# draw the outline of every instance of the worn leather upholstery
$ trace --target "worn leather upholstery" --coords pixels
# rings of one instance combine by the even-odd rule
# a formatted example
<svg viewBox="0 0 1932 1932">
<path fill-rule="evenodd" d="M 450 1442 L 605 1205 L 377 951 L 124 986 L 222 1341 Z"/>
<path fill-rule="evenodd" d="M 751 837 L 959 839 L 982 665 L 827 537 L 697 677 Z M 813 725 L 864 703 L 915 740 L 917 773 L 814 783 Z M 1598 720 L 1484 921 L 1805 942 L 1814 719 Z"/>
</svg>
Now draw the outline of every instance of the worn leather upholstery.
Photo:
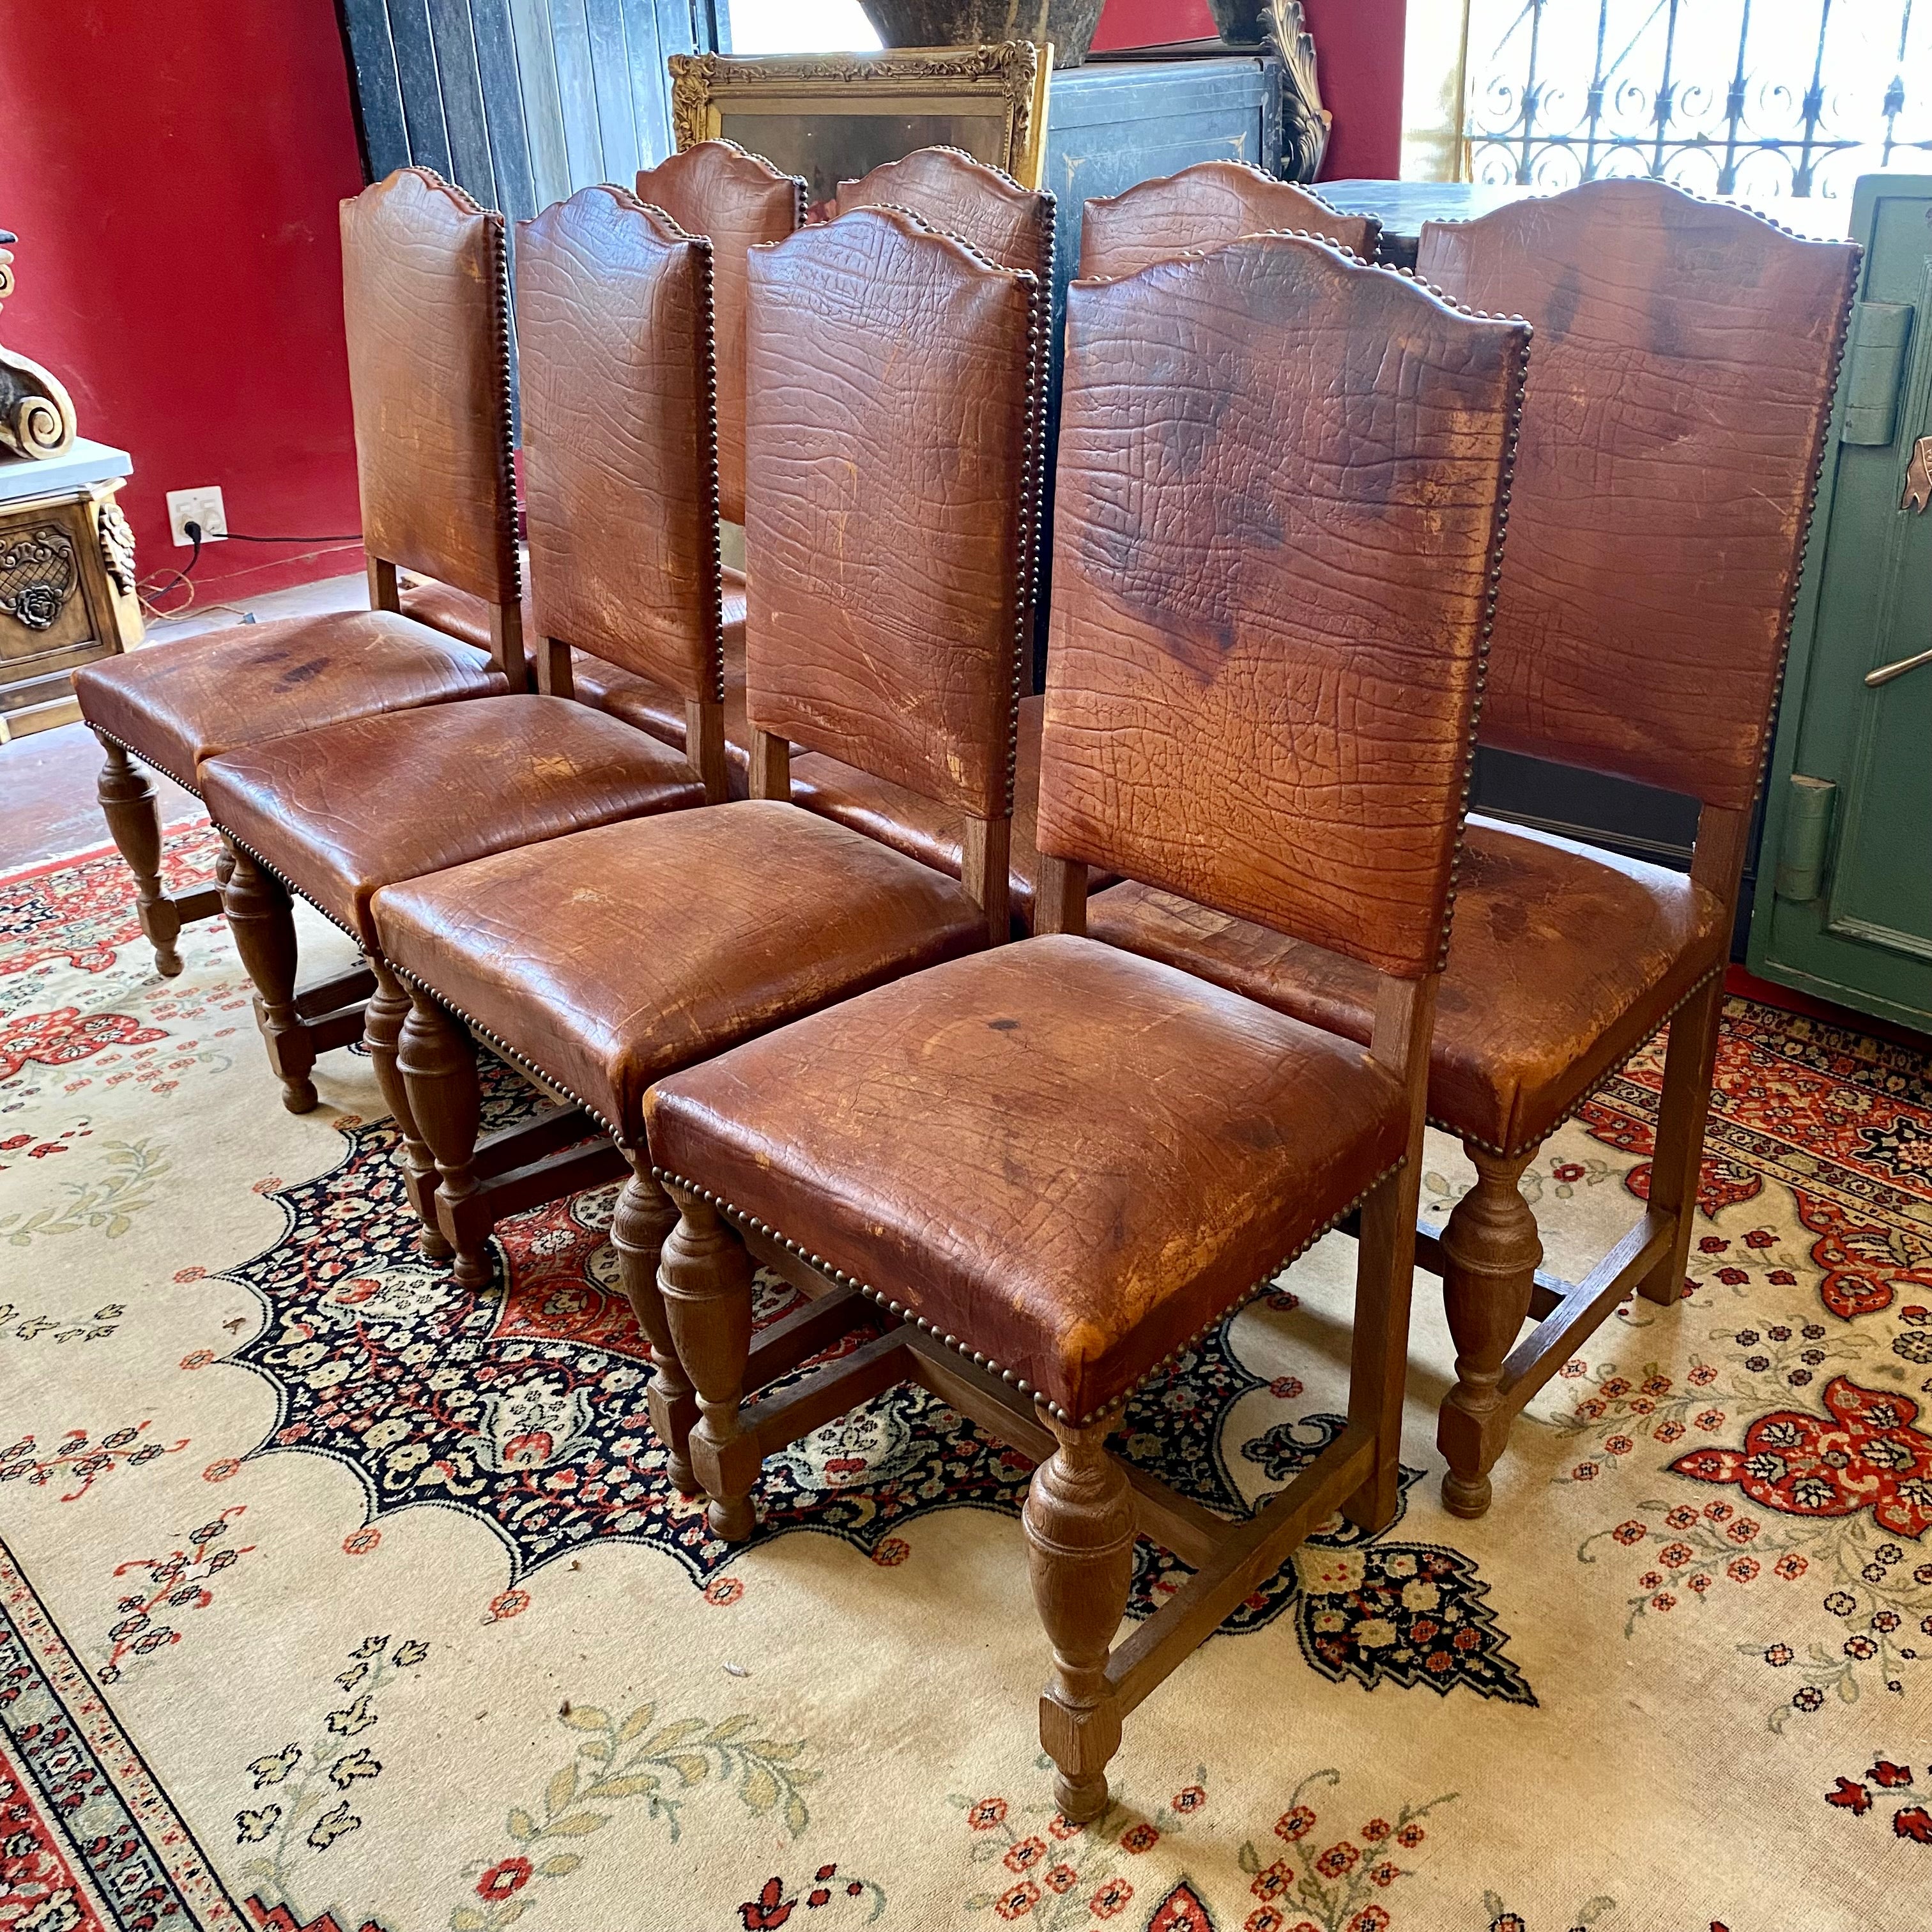
<svg viewBox="0 0 1932 1932">
<path fill-rule="evenodd" d="M 977 160 L 957 148 L 934 146 L 875 168 L 860 180 L 841 182 L 836 195 L 836 211 L 842 217 L 861 208 L 889 206 L 909 210 L 932 228 L 962 239 L 1000 267 L 1033 273 L 1046 284 L 1052 275 L 1055 202 L 1051 194 L 1024 189 L 1003 171 Z"/>
<path fill-rule="evenodd" d="M 652 1160 L 914 1310 L 929 1324 L 1018 1376 L 1071 1417 L 1084 1418 L 1124 1392 L 1310 1240 L 1402 1157 L 1408 1129 L 1400 1082 L 1357 1047 L 1184 974 L 1078 938 L 1027 940 L 956 962 L 820 1013 L 653 1087 L 645 1112 Z"/>
<path fill-rule="evenodd" d="M 369 554 L 435 578 L 490 603 L 515 604 L 520 592 L 510 444 L 508 288 L 504 220 L 424 168 L 404 168 L 341 205 L 344 308 L 364 545 Z"/>
<path fill-rule="evenodd" d="M 354 718 L 502 693 L 505 680 L 478 652 L 392 613 L 350 612 L 249 625 L 151 646 L 76 668 L 75 688 L 86 722 L 192 790 L 200 761 L 232 748 Z"/>
<path fill-rule="evenodd" d="M 1426 975 L 1434 965 L 1461 805 L 1525 328 L 1459 315 L 1417 286 L 1312 242 L 1269 235 L 1070 292 L 1054 633 L 1041 754 L 1042 846 L 1102 865 L 1117 855 L 1188 871 L 1237 908 L 1260 902 L 1275 926 Z M 886 1297 L 962 1350 L 991 1359 L 1078 1420 L 1120 1396 L 1352 1205 L 1402 1158 L 1414 1124 L 1403 1081 L 1354 1043 L 1084 936 L 1027 940 L 884 989 L 659 1082 L 646 1100 L 653 1162 Z"/>
<path fill-rule="evenodd" d="M 816 752 L 794 758 L 791 764 L 792 798 L 796 802 L 852 827 L 956 878 L 962 874 L 963 823 L 960 814 L 934 801 Z M 1031 930 L 1039 862 L 1034 835 L 1043 698 L 1035 695 L 1020 700 L 1009 875 L 1012 912 L 1017 930 Z"/>
<path fill-rule="evenodd" d="M 1522 828 L 1472 817 L 1463 850 L 1448 964 L 1439 986 L 1432 1044 L 1428 1111 L 1437 1126 L 1497 1151 L 1511 1154 L 1538 1145 L 1602 1078 L 1642 1044 L 1690 991 L 1723 968 L 1730 922 L 1717 897 L 1684 875 Z M 1376 976 L 1361 964 L 1147 886 L 1126 883 L 1089 901 L 1087 929 L 1094 938 L 1180 968 L 1316 1025 L 1366 1043 L 1372 1028 Z"/>
<path fill-rule="evenodd" d="M 1071 285 L 1060 434 L 1054 593 L 1039 808 L 1040 849 L 1170 890 L 1406 977 L 1422 976 L 1438 963 L 1469 757 L 1468 734 L 1499 531 L 1499 503 L 1528 331 L 1523 325 L 1458 314 L 1414 281 L 1309 240 L 1271 234 L 1152 266 L 1126 280 Z"/>
<path fill-rule="evenodd" d="M 723 696 L 716 435 L 712 394 L 712 249 L 621 188 L 599 185 L 582 190 L 521 226 L 518 244 L 518 314 L 523 406 L 524 490 L 536 636 L 557 640 L 660 687 L 679 704 Z"/>
<path fill-rule="evenodd" d="M 1859 251 L 1852 244 L 1800 240 L 1744 209 L 1700 201 L 1656 182 L 1619 179 L 1517 203 L 1466 225 L 1426 224 L 1418 258 L 1420 275 L 1474 308 L 1521 312 L 1537 327 L 1481 732 L 1484 742 L 1667 788 L 1728 809 L 1748 809 L 1758 782 Z"/>
<path fill-rule="evenodd" d="M 823 1006 L 981 945 L 984 916 L 958 884 L 869 838 L 785 802 L 750 800 L 583 832 L 550 844 L 506 853 L 379 892 L 374 902 L 379 943 L 385 956 L 598 1114 L 622 1142 L 641 1145 L 640 1096 L 652 1079 Z"/>
<path fill-rule="evenodd" d="M 752 256 L 748 335 L 748 550 L 747 710 L 751 724 L 968 814 L 993 818 L 1010 810 L 1020 647 L 1029 567 L 1028 500 L 1036 434 L 1030 396 L 1038 278 L 998 267 L 904 213 L 866 208 Z"/>
<path fill-rule="evenodd" d="M 580 650 L 574 653 L 574 696 L 580 700 L 611 712 L 681 750 L 685 746 L 686 718 L 682 701 L 664 687 Z M 748 730 L 743 717 L 743 628 L 745 596 L 743 576 L 727 568 L 722 573 L 722 656 L 724 679 L 728 759 L 741 776 L 748 763 Z M 446 585 L 424 581 L 403 590 L 400 598 L 404 614 L 446 634 L 488 650 L 488 606 Z M 525 601 L 525 635 L 537 636 L 527 596 Z"/>
<path fill-rule="evenodd" d="M 368 718 L 256 744 L 204 761 L 200 772 L 212 819 L 367 947 L 377 943 L 370 901 L 382 885 L 448 869 L 510 846 L 534 845 L 592 826 L 704 803 L 703 787 L 680 752 L 616 721 L 565 698 L 522 694 L 439 707 L 415 716 Z"/>
<path fill-rule="evenodd" d="M 1154 262 L 1184 252 L 1204 250 L 1251 233 L 1302 231 L 1328 239 L 1366 261 L 1374 260 L 1382 227 L 1378 217 L 1342 214 L 1306 189 L 1282 181 L 1248 164 L 1216 159 L 1199 163 L 1172 176 L 1142 182 L 1116 196 L 1090 199 L 1084 206 L 1078 274 L 1084 278 L 1126 277 Z"/>
<path fill-rule="evenodd" d="M 728 522 L 744 520 L 745 322 L 748 249 L 782 240 L 803 223 L 806 184 L 729 141 L 714 140 L 694 144 L 637 175 L 636 190 L 640 200 L 664 210 L 688 234 L 706 237 L 712 242 L 720 512 Z"/>
</svg>

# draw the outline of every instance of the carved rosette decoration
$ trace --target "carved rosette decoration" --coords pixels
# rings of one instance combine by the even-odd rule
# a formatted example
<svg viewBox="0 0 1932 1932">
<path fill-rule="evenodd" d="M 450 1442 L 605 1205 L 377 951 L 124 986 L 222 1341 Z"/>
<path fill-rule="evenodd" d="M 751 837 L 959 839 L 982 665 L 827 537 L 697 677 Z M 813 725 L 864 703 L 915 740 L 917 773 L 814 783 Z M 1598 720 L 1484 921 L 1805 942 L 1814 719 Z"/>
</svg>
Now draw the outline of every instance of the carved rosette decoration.
<svg viewBox="0 0 1932 1932">
<path fill-rule="evenodd" d="M 667 62 L 672 80 L 671 110 L 675 146 L 680 151 L 713 136 L 710 119 L 717 95 L 764 88 L 775 82 L 842 86 L 865 82 L 926 84 L 938 81 L 996 84 L 1006 118 L 1009 157 L 1028 153 L 1034 145 L 1033 113 L 1039 78 L 1040 49 L 1030 42 L 1008 41 L 964 48 L 871 55 L 787 56 L 766 60 L 716 55 L 671 55 Z"/>
<path fill-rule="evenodd" d="M 1268 0 L 1268 38 L 1282 63 L 1282 176 L 1292 182 L 1309 182 L 1316 180 L 1329 139 L 1334 116 L 1322 104 L 1318 77 L 1315 41 L 1306 28 L 1301 0 Z"/>
<path fill-rule="evenodd" d="M 45 526 L 16 535 L 0 549 L 0 614 L 13 619 L 29 631 L 44 631 L 51 627 L 72 593 L 78 578 L 78 564 L 72 542 L 65 532 L 55 526 Z"/>
<path fill-rule="evenodd" d="M 0 454 L 34 458 L 58 456 L 70 446 L 78 432 L 72 400 L 62 383 L 51 373 L 26 357 L 0 346 Z M 0 245 L 0 303 L 14 292 L 15 281 L 10 250 Z M 16 237 L 0 230 L 0 242 L 12 242 Z"/>
</svg>

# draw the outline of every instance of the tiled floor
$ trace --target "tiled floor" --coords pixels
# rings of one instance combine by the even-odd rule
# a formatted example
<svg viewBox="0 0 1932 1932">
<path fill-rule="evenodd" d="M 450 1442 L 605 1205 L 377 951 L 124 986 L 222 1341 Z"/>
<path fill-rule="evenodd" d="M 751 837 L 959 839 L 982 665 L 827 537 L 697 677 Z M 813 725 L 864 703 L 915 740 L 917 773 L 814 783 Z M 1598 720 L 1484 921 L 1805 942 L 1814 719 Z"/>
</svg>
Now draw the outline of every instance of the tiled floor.
<svg viewBox="0 0 1932 1932">
<path fill-rule="evenodd" d="M 94 794 L 101 760 L 99 746 L 83 724 L 76 724 L 32 734 L 0 746 L 0 870 L 11 870 L 104 843 L 108 835 Z M 152 624 L 142 648 L 216 632 L 254 616 L 259 621 L 367 607 L 367 579 L 359 572 L 260 596 L 244 604 L 220 604 L 175 620 Z M 152 774 L 165 826 L 196 816 L 200 808 L 192 796 L 158 774 Z"/>
</svg>

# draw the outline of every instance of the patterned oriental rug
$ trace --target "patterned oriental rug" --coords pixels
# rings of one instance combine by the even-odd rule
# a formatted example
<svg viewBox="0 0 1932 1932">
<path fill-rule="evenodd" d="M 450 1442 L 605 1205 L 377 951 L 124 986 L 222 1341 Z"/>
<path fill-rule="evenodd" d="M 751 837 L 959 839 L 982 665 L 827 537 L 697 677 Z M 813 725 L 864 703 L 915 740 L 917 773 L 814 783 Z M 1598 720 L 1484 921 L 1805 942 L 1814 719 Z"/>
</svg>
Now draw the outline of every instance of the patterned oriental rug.
<svg viewBox="0 0 1932 1932">
<path fill-rule="evenodd" d="M 896 1391 L 768 1466 L 756 1541 L 728 1550 L 665 1483 L 599 1191 L 506 1225 L 493 1291 L 472 1298 L 418 1259 L 367 1059 L 326 1058 L 320 1110 L 297 1120 L 278 1106 L 226 932 L 193 928 L 179 980 L 156 979 L 118 862 L 95 854 L 0 881 L 0 1932 L 266 1927 L 283 1932 L 500 1932 L 500 1928 L 1034 1932 L 1924 1932 L 1932 1908 L 1932 1079 L 1912 1052 L 1737 1000 L 1730 1003 L 1690 1281 L 1677 1308 L 1627 1307 L 1547 1388 L 1498 1471 L 1492 1515 L 1460 1523 L 1440 1508 L 1432 1420 L 1452 1360 L 1433 1282 L 1419 1281 L 1404 1514 L 1372 1541 L 1332 1522 L 1132 1718 L 1106 1818 L 1076 1830 L 1055 1815 L 1034 1730 L 1043 1661 L 1016 1520 L 1028 1466 L 923 1393 Z M 1126 1452 L 1225 1513 L 1283 1484 L 1339 1427 L 1352 1256 L 1336 1235 L 1217 1333 L 1130 1418 Z M 1555 1267 L 1580 1272 L 1639 1211 L 1662 1056 L 1654 1046 L 1546 1150 L 1531 1182 Z M 1425 1192 L 1441 1215 L 1469 1179 L 1450 1146 L 1432 1141 Z M 1173 1560 L 1143 1541 L 1133 1614 L 1176 1586 Z M 213 849 L 205 828 L 170 842 L 177 875 L 205 873 Z M 331 966 L 342 943 L 308 920 L 308 958 Z M 490 1088 L 499 1118 L 533 1104 L 507 1077 Z"/>
</svg>

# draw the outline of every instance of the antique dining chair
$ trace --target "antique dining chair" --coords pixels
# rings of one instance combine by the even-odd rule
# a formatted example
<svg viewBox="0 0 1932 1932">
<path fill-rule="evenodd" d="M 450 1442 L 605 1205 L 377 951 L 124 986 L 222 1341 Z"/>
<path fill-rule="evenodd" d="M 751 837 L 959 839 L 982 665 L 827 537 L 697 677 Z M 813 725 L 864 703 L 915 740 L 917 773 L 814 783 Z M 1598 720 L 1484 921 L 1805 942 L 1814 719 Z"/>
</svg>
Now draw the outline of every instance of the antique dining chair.
<svg viewBox="0 0 1932 1932">
<path fill-rule="evenodd" d="M 743 518 L 744 313 L 747 252 L 753 246 L 784 238 L 803 222 L 805 184 L 727 140 L 698 142 L 637 175 L 636 194 L 645 204 L 662 208 L 687 233 L 711 242 L 720 516 L 726 524 L 741 524 Z M 580 699 L 682 749 L 686 746 L 686 712 L 676 690 L 580 644 L 571 650 L 534 629 L 538 688 Z M 742 698 L 744 581 L 740 571 L 722 569 L 724 631 L 726 755 L 736 788 L 742 791 L 748 757 Z M 424 584 L 404 591 L 404 611 L 458 636 L 475 640 L 484 636 L 488 615 L 481 604 L 446 584 Z"/>
<path fill-rule="evenodd" d="M 372 609 L 242 626 L 83 666 L 74 677 L 81 711 L 107 754 L 98 792 L 112 838 L 136 878 L 140 921 L 164 976 L 182 970 L 176 943 L 182 926 L 221 910 L 218 888 L 170 896 L 160 881 L 161 832 L 152 788 L 135 758 L 195 793 L 200 761 L 219 752 L 320 724 L 524 688 L 518 568 L 510 469 L 504 221 L 425 169 L 404 168 L 341 206 L 345 320 Z M 470 592 L 482 616 L 478 650 L 398 616 L 398 565 L 435 573 Z M 304 994 L 301 1019 L 320 1042 L 340 1045 L 356 1034 L 368 979 L 358 973 Z"/>
<path fill-rule="evenodd" d="M 212 818 L 236 854 L 224 907 L 258 995 L 258 1018 L 287 1105 L 297 1112 L 315 1103 L 308 1040 L 292 1023 L 295 940 L 290 890 L 310 902 L 362 946 L 375 981 L 364 1034 L 384 1095 L 398 1121 L 416 1206 L 430 1210 L 435 1177 L 395 1070 L 396 1040 L 408 1001 L 379 949 L 370 902 L 382 885 L 609 821 L 724 800 L 721 609 L 716 548 L 716 476 L 711 377 L 710 248 L 620 188 L 588 187 L 524 226 L 520 239 L 518 304 L 532 605 L 538 636 L 566 650 L 580 641 L 604 662 L 649 676 L 686 704 L 701 773 L 677 749 L 620 719 L 554 694 L 510 694 L 417 714 L 358 719 L 243 748 L 203 762 L 200 778 Z M 514 1135 L 491 1157 L 520 1166 Z"/>
<path fill-rule="evenodd" d="M 1249 164 L 1212 159 L 1130 188 L 1118 195 L 1088 200 L 1083 212 L 1078 272 L 1083 278 L 1130 276 L 1156 260 L 1210 248 L 1247 234 L 1269 232 L 1304 232 L 1332 242 L 1366 261 L 1374 260 L 1382 230 L 1378 217 L 1342 214 L 1306 188 L 1280 179 Z"/>
<path fill-rule="evenodd" d="M 1418 1258 L 1442 1277 L 1457 1377 L 1439 1412 L 1445 1505 L 1459 1516 L 1481 1515 L 1514 1415 L 1633 1288 L 1660 1305 L 1678 1298 L 1694 1216 L 1726 956 L 1858 258 L 1852 245 L 1799 240 L 1756 215 L 1646 181 L 1612 181 L 1520 203 L 1471 224 L 1425 227 L 1418 273 L 1476 309 L 1523 314 L 1538 328 L 1482 723 L 1484 744 L 1691 794 L 1702 807 L 1689 875 L 1478 816 L 1469 822 L 1455 931 L 1436 1015 L 1429 1096 L 1432 1123 L 1461 1139 L 1477 1175 L 1438 1238 L 1423 1229 Z M 1643 1216 L 1580 1283 L 1544 1273 L 1535 1219 L 1518 1183 L 1546 1138 L 1669 1020 L 1671 1028 Z M 1147 881 L 1100 894 L 1090 909 L 1089 932 L 1360 1040 L 1370 1037 L 1374 982 L 1365 970 L 1177 890 Z"/>
<path fill-rule="evenodd" d="M 1049 290 L 1053 276 L 1055 200 L 1051 194 L 1023 189 L 1006 174 L 953 148 L 934 146 L 880 166 L 860 180 L 841 182 L 834 205 L 839 216 L 863 206 L 892 206 L 908 210 L 933 228 L 956 236 L 999 266 L 1032 273 Z M 891 783 L 826 754 L 810 752 L 793 759 L 792 797 L 800 802 L 958 878 L 962 863 L 963 820 L 945 802 Z M 1017 932 L 1030 922 L 1036 866 L 1034 831 L 1042 700 L 1025 694 L 1019 706 L 1008 895 Z M 1043 328 L 1039 338 L 1036 381 L 1044 397 L 1049 339 Z"/>
<path fill-rule="evenodd" d="M 625 1282 L 660 1365 L 650 1399 L 667 1444 L 688 1429 L 690 1395 L 667 1352 L 655 1286 L 658 1247 L 676 1214 L 650 1175 L 639 1109 L 650 1081 L 826 1004 L 1007 935 L 1005 892 L 1016 695 L 1032 537 L 1040 422 L 1030 376 L 1044 292 L 1034 277 L 1000 268 L 899 211 L 865 210 L 752 254 L 747 330 L 747 704 L 754 735 L 751 799 L 591 830 L 384 889 L 374 900 L 380 949 L 412 990 L 398 1055 L 410 1111 L 440 1174 L 434 1206 L 463 1285 L 488 1282 L 487 1238 L 498 1217 L 584 1185 L 583 1166 L 491 1178 L 477 1163 L 478 1070 L 466 1028 L 596 1120 L 627 1174 L 612 1227 Z M 945 802 L 970 827 L 961 882 L 788 801 L 787 763 L 794 740 Z M 772 1338 L 774 1348 L 812 1352 L 810 1312 Z M 679 1458 L 672 1475 L 688 1491 L 692 1473 Z"/>
<path fill-rule="evenodd" d="M 1123 1718 L 1337 1508 L 1372 1532 L 1394 1518 L 1430 1018 L 1447 932 L 1528 328 L 1460 313 L 1414 281 L 1308 238 L 1268 234 L 1070 291 L 1040 826 L 1045 850 L 1040 937 L 947 963 L 805 1019 L 652 1086 L 644 1104 L 651 1157 L 681 1213 L 659 1270 L 668 1327 L 700 1413 L 686 1444 L 720 1536 L 748 1536 L 760 1459 L 898 1382 L 916 1380 L 1039 1461 L 1023 1514 L 1034 1597 L 1054 1656 L 1039 1719 L 1065 1818 L 1078 1824 L 1103 1810 Z M 1189 1345 L 1359 1204 L 1360 1220 L 1348 1424 L 1305 1472 L 1248 1519 L 1227 1522 L 1108 1451 L 1124 1403 Z M 1080 934 L 1088 866 L 1162 884 L 1357 962 L 1377 988 L 1369 1048 Z M 766 1364 L 749 1354 L 752 1256 L 881 1332 L 787 1388 L 744 1405 Z M 1140 1531 L 1170 1547 L 1196 1574 L 1117 1648 Z"/>
</svg>

